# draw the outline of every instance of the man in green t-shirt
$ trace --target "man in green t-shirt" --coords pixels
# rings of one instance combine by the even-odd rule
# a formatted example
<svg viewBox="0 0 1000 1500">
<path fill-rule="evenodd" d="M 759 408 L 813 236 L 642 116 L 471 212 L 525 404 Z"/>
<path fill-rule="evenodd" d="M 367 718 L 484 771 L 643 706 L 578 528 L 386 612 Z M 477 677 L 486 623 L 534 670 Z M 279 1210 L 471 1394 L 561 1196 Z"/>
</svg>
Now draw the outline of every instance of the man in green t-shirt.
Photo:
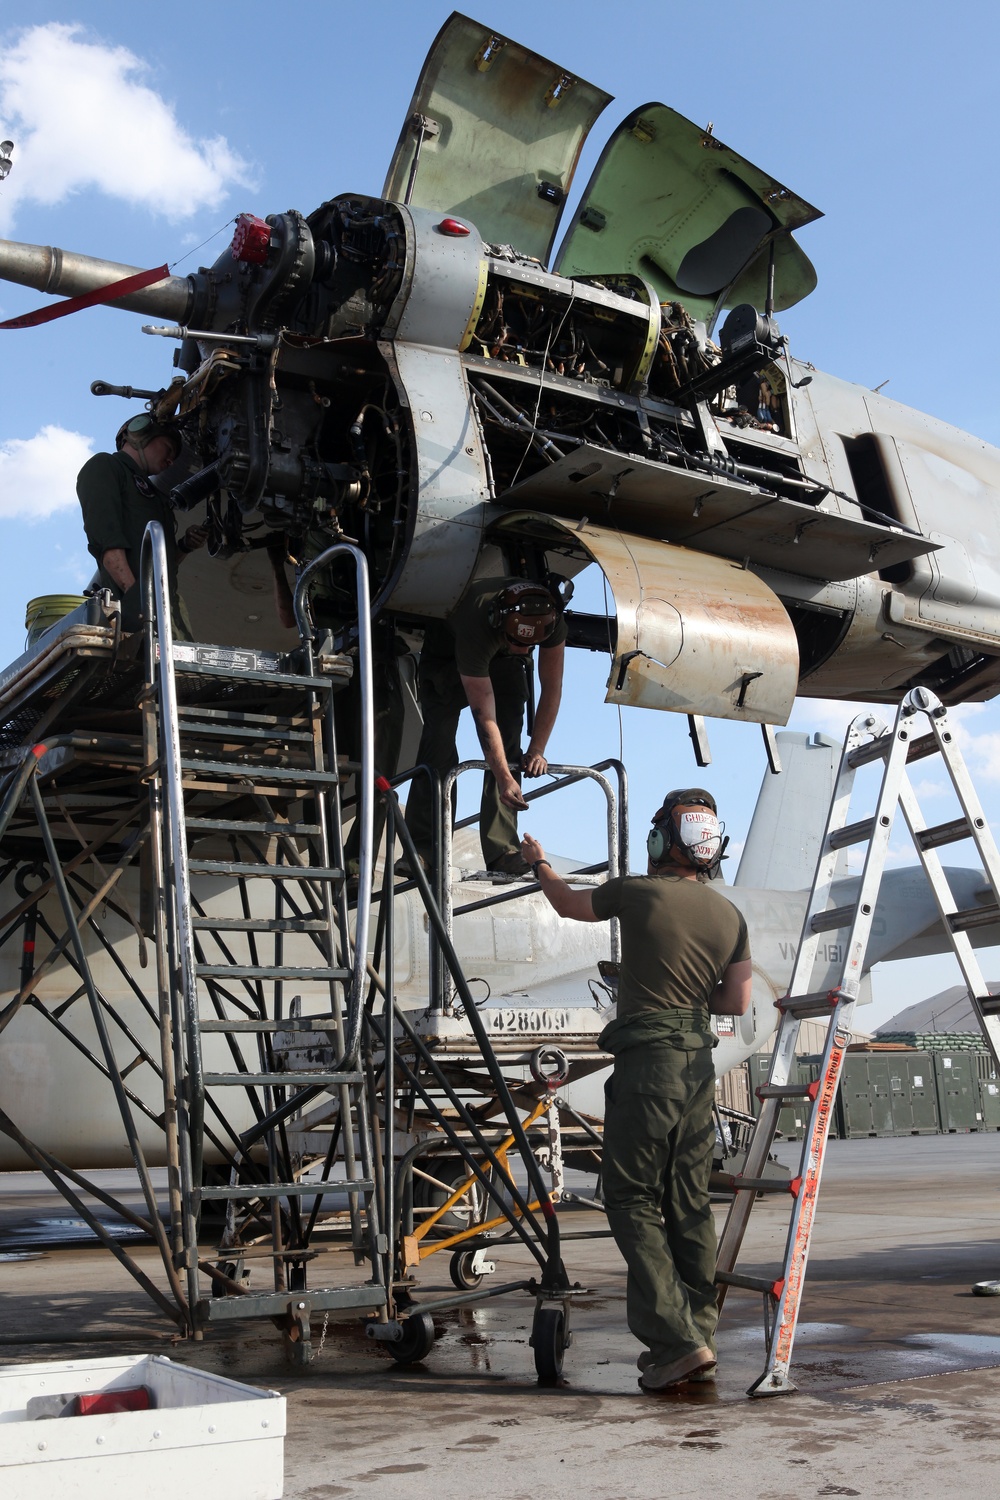
<svg viewBox="0 0 1000 1500">
<path fill-rule="evenodd" d="M 509 770 L 512 763 L 530 778 L 546 774 L 545 751 L 560 707 L 566 630 L 561 601 L 549 588 L 511 576 L 475 579 L 448 619 L 428 625 L 419 664 L 418 685 L 423 727 L 415 762 L 444 777 L 458 764 L 456 734 L 462 709 L 471 707 L 489 771 L 484 777 L 480 816 L 480 839 L 487 869 L 506 874 L 524 874 L 528 870 L 518 846 L 516 812 L 527 808 L 521 793 L 519 772 Z M 410 786 L 405 818 L 424 867 L 431 868 L 434 835 L 431 790 L 426 777 L 416 776 Z M 531 654 L 538 645 L 540 693 L 527 750 L 522 754 L 521 737 Z"/>
<path fill-rule="evenodd" d="M 164 529 L 175 635 L 181 639 L 192 639 L 189 621 L 177 591 L 177 569 L 180 558 L 203 545 L 207 535 L 204 527 L 190 526 L 179 542 L 175 534 L 175 513 L 166 497 L 150 481 L 171 466 L 181 453 L 181 436 L 177 427 L 145 413 L 126 422 L 116 436 L 116 452 L 95 454 L 82 468 L 76 482 L 89 549 L 97 560 L 101 585 L 112 590 L 122 604 L 122 630 L 131 632 L 141 628 L 141 592 L 139 582 L 141 543 L 147 524 L 155 519 Z"/>
<path fill-rule="evenodd" d="M 724 848 L 714 798 L 698 788 L 670 791 L 652 821 L 647 876 L 614 878 L 596 889 L 573 889 L 554 873 L 537 841 L 526 835 L 521 851 L 558 915 L 585 922 L 620 919 L 622 956 L 617 1016 L 603 1031 L 598 1045 L 615 1055 L 614 1073 L 606 1086 L 602 1189 L 610 1227 L 628 1266 L 627 1307 L 630 1330 L 648 1347 L 639 1357 L 640 1384 L 649 1391 L 714 1376 L 717 1308 L 714 1280 L 716 1241 L 708 1189 L 713 1154 L 715 1077 L 710 1015 L 743 1015 L 751 1003 L 752 971 L 746 923 L 739 910 L 705 882 L 717 869 Z"/>
</svg>

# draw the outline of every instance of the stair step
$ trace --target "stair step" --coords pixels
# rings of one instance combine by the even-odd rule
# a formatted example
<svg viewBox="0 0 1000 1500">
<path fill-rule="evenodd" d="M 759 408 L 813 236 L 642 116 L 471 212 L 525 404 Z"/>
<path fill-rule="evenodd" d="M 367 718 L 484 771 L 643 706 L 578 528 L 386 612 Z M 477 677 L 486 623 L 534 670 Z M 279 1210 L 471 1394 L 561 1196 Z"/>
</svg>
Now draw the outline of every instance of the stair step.
<svg viewBox="0 0 1000 1500">
<path fill-rule="evenodd" d="M 275 820 L 254 821 L 217 819 L 194 817 L 186 817 L 186 829 L 210 832 L 269 834 L 279 835 L 286 834 L 292 837 L 319 835 L 321 831 L 320 825 L 313 823 L 285 823 Z"/>
<path fill-rule="evenodd" d="M 201 931 L 217 932 L 226 931 L 265 932 L 293 934 L 328 931 L 328 925 L 324 918 L 249 918 L 207 916 L 193 918 L 193 929 Z"/>
<path fill-rule="evenodd" d="M 784 1278 L 774 1279 L 757 1277 L 735 1272 L 716 1271 L 715 1278 L 715 1283 L 747 1290 L 759 1292 L 779 1298 L 784 1286 Z"/>
<path fill-rule="evenodd" d="M 326 1088 L 342 1084 L 353 1084 L 361 1081 L 361 1075 L 353 1072 L 293 1072 L 204 1073 L 204 1087 L 226 1087 L 233 1086 L 244 1087 L 285 1086 L 303 1088 L 320 1085 Z"/>
<path fill-rule="evenodd" d="M 195 967 L 197 977 L 202 978 L 233 979 L 288 980 L 327 980 L 344 981 L 350 977 L 352 971 L 342 967 L 283 966 L 244 964 L 216 964 L 198 963 Z"/>
<path fill-rule="evenodd" d="M 1000 906 L 991 905 L 989 906 L 969 906 L 963 911 L 952 912 L 948 919 L 948 925 L 953 932 L 967 932 L 970 927 L 992 927 L 993 923 L 1000 921 Z"/>
<path fill-rule="evenodd" d="M 267 669 L 260 670 L 197 660 L 193 658 L 179 660 L 175 648 L 174 670 L 177 676 L 195 675 L 224 678 L 228 681 L 256 683 L 272 686 L 331 692 L 342 686 L 344 678 L 307 676 Z"/>
<path fill-rule="evenodd" d="M 311 744 L 313 740 L 312 734 L 302 730 L 297 730 L 277 724 L 271 729 L 236 723 L 205 723 L 183 718 L 178 723 L 181 734 L 186 736 L 273 741 L 279 739 L 283 742 L 303 742 Z"/>
<path fill-rule="evenodd" d="M 193 859 L 188 862 L 191 874 L 207 874 L 221 876 L 244 876 L 250 878 L 268 878 L 274 880 L 341 880 L 345 872 L 339 867 L 300 866 L 292 865 L 273 865 L 260 862 L 235 862 Z"/>
<path fill-rule="evenodd" d="M 280 1020 L 270 1019 L 263 1020 L 251 1019 L 224 1019 L 214 1018 L 199 1021 L 199 1030 L 203 1033 L 231 1033 L 306 1032 L 335 1029 L 339 1018 L 331 1014 L 327 1016 L 311 1016 L 307 1018 L 288 1018 Z"/>
<path fill-rule="evenodd" d="M 327 1182 L 309 1182 L 250 1184 L 239 1184 L 234 1186 L 202 1187 L 199 1195 L 201 1200 L 251 1200 L 255 1198 L 274 1198 L 288 1196 L 315 1196 L 347 1191 L 370 1192 L 375 1188 L 372 1179 L 334 1179 Z"/>
<path fill-rule="evenodd" d="M 373 1312 L 386 1305 L 387 1295 L 384 1287 L 370 1282 L 362 1285 L 339 1288 L 319 1288 L 297 1293 L 292 1292 L 213 1296 L 198 1302 L 198 1317 L 200 1322 L 216 1322 L 252 1318 L 272 1317 L 287 1314 L 297 1301 L 307 1301 L 312 1313 L 335 1309 L 348 1309 Z"/>
<path fill-rule="evenodd" d="M 307 785 L 335 785 L 340 781 L 339 772 L 288 768 L 238 762 L 205 760 L 183 756 L 181 763 L 181 771 L 243 781 L 258 781 L 264 783 L 278 782 Z"/>
<path fill-rule="evenodd" d="M 813 933 L 818 933 L 850 926 L 857 910 L 856 905 L 852 904 L 817 913 L 811 919 L 810 928 Z"/>
</svg>

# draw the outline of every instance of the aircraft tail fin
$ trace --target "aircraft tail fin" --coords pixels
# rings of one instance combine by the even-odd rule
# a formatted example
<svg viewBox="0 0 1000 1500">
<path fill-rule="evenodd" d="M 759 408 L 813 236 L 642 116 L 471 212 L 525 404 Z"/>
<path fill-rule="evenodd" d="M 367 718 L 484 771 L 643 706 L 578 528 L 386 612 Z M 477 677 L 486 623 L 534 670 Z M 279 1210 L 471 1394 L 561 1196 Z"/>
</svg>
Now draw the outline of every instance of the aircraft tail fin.
<svg viewBox="0 0 1000 1500">
<path fill-rule="evenodd" d="M 777 776 L 766 770 L 734 883 L 738 886 L 757 889 L 798 890 L 808 888 L 812 883 L 842 748 L 841 743 L 822 733 L 809 734 L 784 731 L 776 735 L 783 770 Z"/>
</svg>

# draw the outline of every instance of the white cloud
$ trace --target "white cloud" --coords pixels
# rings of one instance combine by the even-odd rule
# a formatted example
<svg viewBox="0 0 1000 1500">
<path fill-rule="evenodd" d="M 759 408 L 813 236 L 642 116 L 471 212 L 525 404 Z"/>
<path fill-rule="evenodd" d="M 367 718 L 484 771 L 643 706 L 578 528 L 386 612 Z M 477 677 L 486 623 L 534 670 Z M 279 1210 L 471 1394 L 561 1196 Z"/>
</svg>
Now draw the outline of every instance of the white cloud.
<svg viewBox="0 0 1000 1500">
<path fill-rule="evenodd" d="M 91 440 L 83 435 L 49 424 L 30 439 L 14 439 L 0 445 L 0 519 L 43 520 L 55 512 L 77 504 L 75 484 L 78 471 L 94 451 Z"/>
<path fill-rule="evenodd" d="M 0 56 L 0 130 L 15 141 L 14 167 L 0 197 L 0 228 L 9 228 L 18 205 L 31 201 L 51 206 L 84 189 L 95 189 L 176 220 L 219 204 L 234 185 L 251 185 L 247 166 L 223 137 L 195 138 L 179 124 L 173 106 L 142 81 L 149 66 L 128 49 L 86 39 L 82 26 L 51 23 L 27 29 Z"/>
</svg>

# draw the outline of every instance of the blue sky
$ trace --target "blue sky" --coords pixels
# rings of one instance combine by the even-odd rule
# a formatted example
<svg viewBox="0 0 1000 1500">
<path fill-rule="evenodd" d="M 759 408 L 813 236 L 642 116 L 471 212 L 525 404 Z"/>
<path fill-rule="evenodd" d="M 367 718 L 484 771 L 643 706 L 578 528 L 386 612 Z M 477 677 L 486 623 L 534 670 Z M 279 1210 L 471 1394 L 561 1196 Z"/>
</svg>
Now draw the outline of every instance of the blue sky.
<svg viewBox="0 0 1000 1500">
<path fill-rule="evenodd" d="M 985 3 L 770 3 L 766 8 L 735 0 L 686 7 L 636 0 L 622 11 L 592 2 L 477 4 L 471 13 L 617 95 L 586 146 L 576 182 L 582 187 L 611 128 L 637 104 L 660 99 L 701 124 L 826 212 L 799 235 L 819 274 L 818 289 L 780 321 L 796 355 L 868 387 L 888 381 L 887 394 L 1000 444 L 1000 416 L 990 302 L 1000 225 L 994 180 L 997 11 Z M 0 234 L 146 266 L 178 262 L 178 273 L 217 257 L 237 211 L 311 210 L 339 192 L 378 192 L 423 56 L 450 5 L 314 3 L 207 5 L 178 0 L 164 13 L 90 2 L 22 5 L 0 61 L 0 133 L 15 140 L 14 170 L 0 189 Z M 0 660 L 22 649 L 24 605 L 34 594 L 76 591 L 92 571 L 71 486 L 85 454 L 108 445 L 126 406 L 89 396 L 91 379 L 156 387 L 169 379 L 170 344 L 142 336 L 135 316 L 98 308 L 35 330 L 7 332 L 0 372 Z M 691 783 L 694 770 L 684 719 L 630 710 L 620 720 L 637 829 L 668 785 Z M 605 659 L 574 654 L 563 711 L 550 747 L 553 759 L 589 763 L 619 751 L 619 715 L 602 703 Z M 765 762 L 755 727 L 711 724 L 714 763 L 703 776 L 716 791 L 736 845 L 745 834 Z M 596 805 L 574 792 L 530 820 L 535 832 L 567 853 L 596 858 L 600 826 Z M 1000 712 L 988 704 L 961 714 L 967 747 L 990 818 L 1000 822 Z M 876 1019 L 955 980 L 957 972 L 943 959 L 876 973 Z M 851 710 L 801 700 L 790 727 L 840 732 Z M 24 312 L 45 299 L 0 282 L 0 317 Z"/>
</svg>

